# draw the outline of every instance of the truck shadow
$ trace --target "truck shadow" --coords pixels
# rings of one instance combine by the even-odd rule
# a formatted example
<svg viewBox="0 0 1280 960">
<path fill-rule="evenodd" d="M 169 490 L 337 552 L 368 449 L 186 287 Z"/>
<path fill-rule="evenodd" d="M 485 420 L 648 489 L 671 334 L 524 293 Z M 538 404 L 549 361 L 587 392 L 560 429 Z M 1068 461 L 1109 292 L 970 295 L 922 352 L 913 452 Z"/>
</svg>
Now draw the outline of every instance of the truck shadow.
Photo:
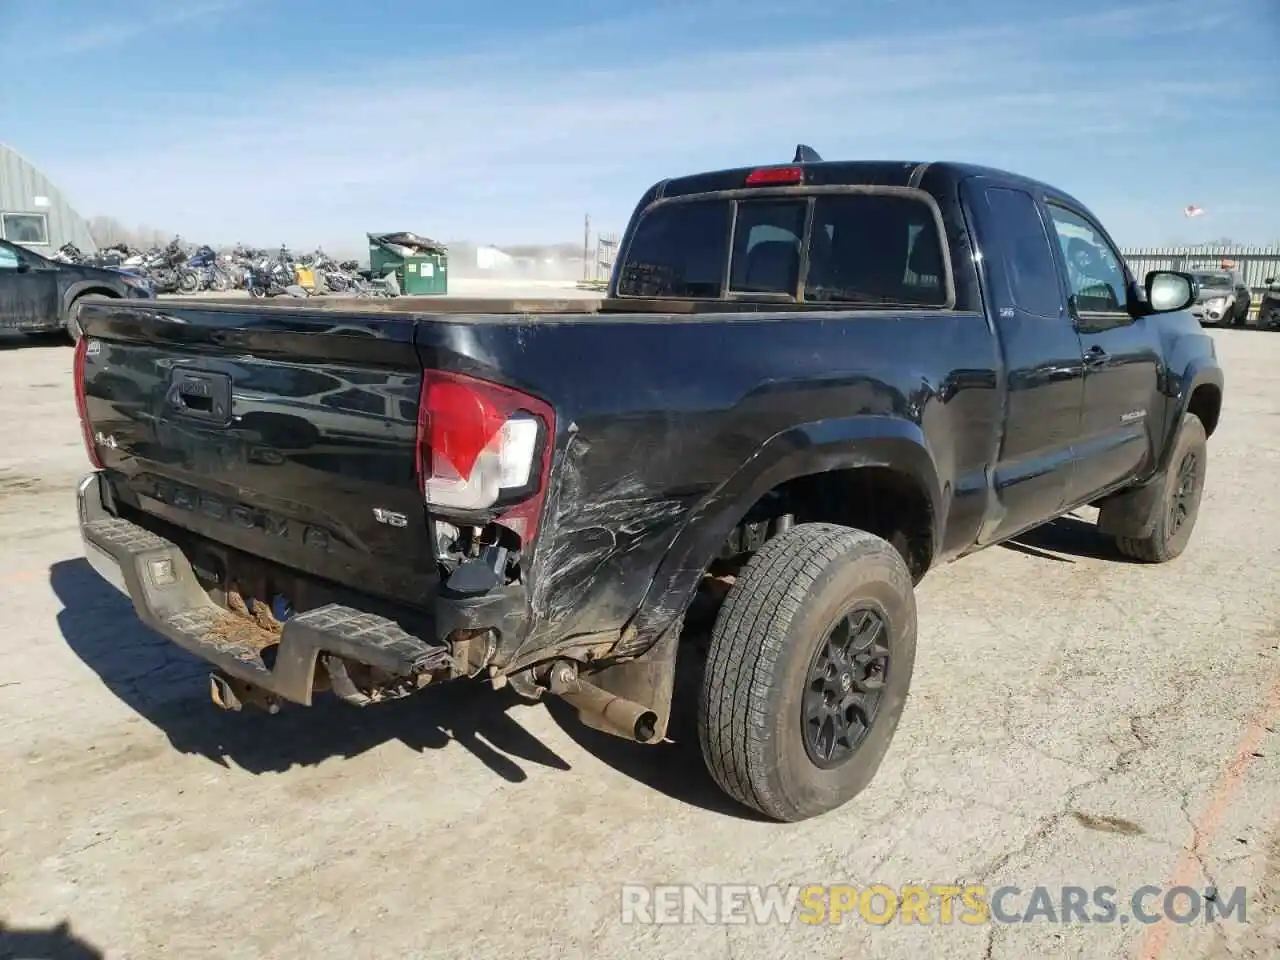
<svg viewBox="0 0 1280 960">
<path fill-rule="evenodd" d="M 0 920 L 0 958 L 19 960 L 103 960 L 105 953 L 86 940 L 71 931 L 69 923 L 64 921 L 51 928 L 20 928 L 10 927 Z"/>
<path fill-rule="evenodd" d="M 208 666 L 145 627 L 136 617 L 129 601 L 100 579 L 83 558 L 54 563 L 49 572 L 50 585 L 63 606 L 56 619 L 67 644 L 117 698 L 166 734 L 173 746 L 181 752 L 200 755 L 222 766 L 232 763 L 251 773 L 283 772 L 294 766 L 314 765 L 333 757 L 352 757 L 395 739 L 419 752 L 459 743 L 505 780 L 515 783 L 528 779 L 519 760 L 567 771 L 570 765 L 521 726 L 509 713 L 526 705 L 508 690 L 495 692 L 485 684 L 460 681 L 364 711 L 329 697 L 318 697 L 313 708 L 284 708 L 276 717 L 256 710 L 228 714 L 211 705 L 208 690 Z"/>
<path fill-rule="evenodd" d="M 697 697 L 701 682 L 700 669 L 706 653 L 686 637 L 680 648 L 683 654 L 676 671 L 676 686 L 666 741 L 652 745 L 643 745 L 597 731 L 582 724 L 571 707 L 554 697 L 547 698 L 548 711 L 569 737 L 585 750 L 615 770 L 653 790 L 678 801 L 718 814 L 748 821 L 767 822 L 763 815 L 736 802 L 721 790 L 709 773 L 701 753 L 697 730 Z"/>
<path fill-rule="evenodd" d="M 1099 532 L 1095 523 L 1068 515 L 1032 529 L 1000 545 L 1008 549 L 1034 557 L 1066 563 L 1075 563 L 1073 558 L 1087 558 L 1131 563 L 1135 562 L 1121 554 L 1113 538 Z"/>
<path fill-rule="evenodd" d="M 494 692 L 486 683 L 457 681 L 364 711 L 327 696 L 318 697 L 311 708 L 286 707 L 275 717 L 254 709 L 228 714 L 211 705 L 208 689 L 209 666 L 147 628 L 137 618 L 129 601 L 104 582 L 81 557 L 52 564 L 48 581 L 62 605 L 56 621 L 67 644 L 117 698 L 164 733 L 176 750 L 203 757 L 223 767 L 233 764 L 253 774 L 284 772 L 295 766 L 312 766 L 334 757 L 353 757 L 394 739 L 419 752 L 458 744 L 471 752 L 496 774 L 514 784 L 528 779 L 520 761 L 567 772 L 571 765 L 516 722 L 511 713 L 542 707 L 522 700 L 509 689 Z M 696 694 L 699 678 L 681 664 L 668 742 L 650 747 L 633 743 L 582 726 L 569 706 L 551 696 L 544 701 L 551 716 L 580 747 L 619 772 L 678 801 L 726 815 L 749 819 L 760 816 L 724 796 L 705 769 L 696 735 Z"/>
</svg>

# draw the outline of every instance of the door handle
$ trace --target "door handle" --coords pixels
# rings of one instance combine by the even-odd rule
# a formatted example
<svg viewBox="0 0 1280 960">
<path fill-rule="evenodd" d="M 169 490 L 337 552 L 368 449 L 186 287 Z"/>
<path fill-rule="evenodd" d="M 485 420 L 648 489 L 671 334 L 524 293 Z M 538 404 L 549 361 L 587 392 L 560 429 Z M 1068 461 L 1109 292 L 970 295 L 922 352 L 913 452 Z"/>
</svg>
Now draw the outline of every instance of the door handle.
<svg viewBox="0 0 1280 960">
<path fill-rule="evenodd" d="M 1109 354 L 1101 347 L 1097 345 L 1092 345 L 1084 354 L 1083 358 L 1086 365 L 1091 366 L 1096 366 L 1106 362 L 1109 358 Z"/>
</svg>

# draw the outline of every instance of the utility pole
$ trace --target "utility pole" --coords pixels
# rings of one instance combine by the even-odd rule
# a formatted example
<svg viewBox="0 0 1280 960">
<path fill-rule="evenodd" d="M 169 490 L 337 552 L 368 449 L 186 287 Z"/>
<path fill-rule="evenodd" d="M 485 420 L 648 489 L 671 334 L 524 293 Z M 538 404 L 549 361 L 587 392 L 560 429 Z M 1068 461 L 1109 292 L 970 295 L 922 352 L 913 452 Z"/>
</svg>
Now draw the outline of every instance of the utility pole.
<svg viewBox="0 0 1280 960">
<path fill-rule="evenodd" d="M 588 212 L 584 217 L 583 265 L 583 281 L 589 281 L 594 279 L 591 272 L 589 257 L 590 223 L 590 216 Z"/>
</svg>

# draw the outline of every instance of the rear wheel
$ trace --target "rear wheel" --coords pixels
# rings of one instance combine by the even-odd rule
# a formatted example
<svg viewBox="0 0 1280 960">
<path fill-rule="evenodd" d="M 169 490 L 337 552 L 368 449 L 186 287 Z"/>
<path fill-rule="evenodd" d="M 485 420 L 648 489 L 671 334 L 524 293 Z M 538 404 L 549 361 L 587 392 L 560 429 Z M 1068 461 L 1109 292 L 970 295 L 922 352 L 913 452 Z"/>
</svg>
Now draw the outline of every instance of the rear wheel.
<svg viewBox="0 0 1280 960">
<path fill-rule="evenodd" d="M 828 812 L 848 802 L 870 782 L 889 747 L 904 706 L 914 664 L 917 616 L 911 576 L 897 548 L 870 533 L 830 524 L 802 524 L 766 542 L 742 570 L 719 613 L 712 633 L 699 703 L 699 732 L 704 758 L 714 779 L 730 796 L 776 820 L 797 821 Z"/>
<path fill-rule="evenodd" d="M 1118 549 L 1128 557 L 1146 562 L 1166 562 L 1180 555 L 1188 543 L 1197 519 L 1207 469 L 1207 438 L 1202 422 L 1193 414 L 1187 414 L 1184 418 L 1163 484 L 1162 494 L 1152 532 L 1145 538 L 1117 538 Z"/>
</svg>

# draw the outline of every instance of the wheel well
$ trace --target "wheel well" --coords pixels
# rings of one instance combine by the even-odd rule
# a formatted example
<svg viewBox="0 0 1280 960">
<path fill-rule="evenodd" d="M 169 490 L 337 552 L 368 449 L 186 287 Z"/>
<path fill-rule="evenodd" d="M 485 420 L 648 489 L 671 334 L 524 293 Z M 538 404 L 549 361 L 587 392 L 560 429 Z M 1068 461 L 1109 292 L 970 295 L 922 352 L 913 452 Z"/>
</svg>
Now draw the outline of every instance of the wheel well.
<svg viewBox="0 0 1280 960">
<path fill-rule="evenodd" d="M 107 287 L 91 287 L 76 292 L 67 302 L 67 310 L 69 315 L 72 308 L 78 301 L 84 297 L 93 295 L 119 299 L 121 294 Z"/>
<path fill-rule="evenodd" d="M 1217 386 L 1210 384 L 1203 384 L 1194 390 L 1188 404 L 1188 412 L 1196 415 L 1205 428 L 1206 435 L 1212 435 L 1218 424 L 1221 406 L 1221 391 Z"/>
<path fill-rule="evenodd" d="M 777 529 L 779 518 L 789 517 L 795 523 L 828 522 L 863 530 L 885 539 L 897 548 L 917 582 L 928 569 L 933 559 L 933 519 L 930 501 L 918 482 L 908 474 L 891 468 L 879 467 L 859 467 L 802 476 L 783 483 L 768 492 L 747 512 L 720 556 L 725 557 L 751 550 Z"/>
</svg>

